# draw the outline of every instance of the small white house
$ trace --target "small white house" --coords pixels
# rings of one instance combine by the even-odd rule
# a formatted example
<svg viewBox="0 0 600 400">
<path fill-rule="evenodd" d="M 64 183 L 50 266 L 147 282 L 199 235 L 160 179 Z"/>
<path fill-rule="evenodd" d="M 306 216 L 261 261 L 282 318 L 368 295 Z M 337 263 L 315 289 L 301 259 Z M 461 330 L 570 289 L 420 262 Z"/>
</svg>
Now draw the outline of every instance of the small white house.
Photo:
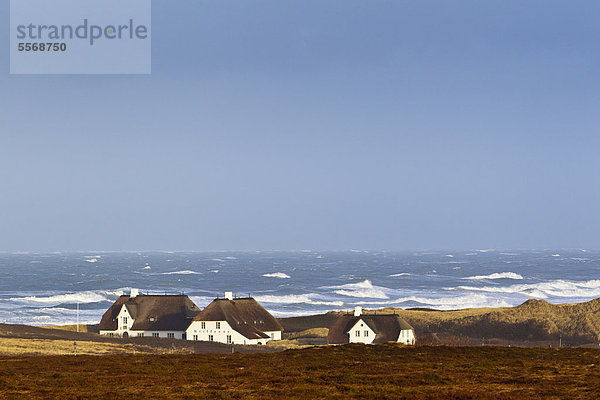
<svg viewBox="0 0 600 400">
<path fill-rule="evenodd" d="M 185 332 L 191 321 L 201 311 L 186 295 L 140 295 L 136 289 L 132 289 L 129 296 L 123 295 L 105 312 L 99 325 L 99 333 L 102 335 L 124 337 L 153 337 L 185 339 Z"/>
<path fill-rule="evenodd" d="M 234 298 L 232 292 L 225 292 L 225 298 L 216 299 L 197 315 L 186 330 L 186 336 L 188 340 L 209 341 L 234 344 L 265 344 L 271 340 L 280 340 L 283 329 L 279 322 L 253 298 Z"/>
<path fill-rule="evenodd" d="M 329 329 L 328 340 L 328 344 L 341 344 L 352 343 L 375 344 L 390 342 L 397 342 L 409 345 L 414 345 L 415 341 L 414 329 L 404 320 L 397 315 L 393 314 L 362 314 L 362 307 L 356 307 L 354 313 L 341 316 Z"/>
</svg>

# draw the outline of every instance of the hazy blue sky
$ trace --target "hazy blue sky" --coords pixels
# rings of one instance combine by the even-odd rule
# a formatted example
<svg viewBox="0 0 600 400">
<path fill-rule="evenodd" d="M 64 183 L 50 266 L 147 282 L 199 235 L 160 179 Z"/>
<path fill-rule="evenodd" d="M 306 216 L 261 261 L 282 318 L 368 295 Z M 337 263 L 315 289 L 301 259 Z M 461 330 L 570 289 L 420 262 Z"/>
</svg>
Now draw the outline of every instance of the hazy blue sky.
<svg viewBox="0 0 600 400">
<path fill-rule="evenodd" d="M 153 74 L 149 76 L 9 76 L 8 29 L 0 32 L 0 250 L 13 251 L 173 249 L 177 250 L 328 249 L 556 248 L 571 247 L 600 248 L 600 1 L 406 1 L 360 0 L 184 1 L 153 1 Z M 0 7 L 0 18 L 8 24 L 7 0 Z"/>
</svg>

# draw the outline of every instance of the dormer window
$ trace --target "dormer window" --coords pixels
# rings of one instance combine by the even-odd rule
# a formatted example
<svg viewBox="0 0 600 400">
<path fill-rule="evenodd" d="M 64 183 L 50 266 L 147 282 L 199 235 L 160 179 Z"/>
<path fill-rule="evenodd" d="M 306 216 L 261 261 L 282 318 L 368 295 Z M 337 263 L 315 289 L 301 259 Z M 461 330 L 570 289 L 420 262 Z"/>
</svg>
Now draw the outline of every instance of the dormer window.
<svg viewBox="0 0 600 400">
<path fill-rule="evenodd" d="M 156 318 L 154 317 L 150 317 L 149 320 L 151 322 L 155 322 L 156 320 Z"/>
</svg>

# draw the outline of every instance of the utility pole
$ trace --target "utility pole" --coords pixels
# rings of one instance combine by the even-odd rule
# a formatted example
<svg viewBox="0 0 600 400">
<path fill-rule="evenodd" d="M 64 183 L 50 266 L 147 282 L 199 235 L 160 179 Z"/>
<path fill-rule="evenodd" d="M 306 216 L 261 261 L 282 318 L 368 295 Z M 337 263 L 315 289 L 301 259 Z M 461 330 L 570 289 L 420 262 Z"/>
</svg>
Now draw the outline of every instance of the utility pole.
<svg viewBox="0 0 600 400">
<path fill-rule="evenodd" d="M 79 303 L 77 303 L 77 331 L 79 334 Z"/>
<path fill-rule="evenodd" d="M 559 337 L 559 348 L 563 347 L 562 346 L 562 333 Z"/>
</svg>

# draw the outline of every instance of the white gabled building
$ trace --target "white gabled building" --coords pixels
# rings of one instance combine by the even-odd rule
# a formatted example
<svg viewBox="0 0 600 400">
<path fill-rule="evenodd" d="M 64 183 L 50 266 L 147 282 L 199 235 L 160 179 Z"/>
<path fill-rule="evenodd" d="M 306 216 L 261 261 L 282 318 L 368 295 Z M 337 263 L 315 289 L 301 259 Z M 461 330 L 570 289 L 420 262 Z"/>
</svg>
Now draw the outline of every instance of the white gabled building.
<svg viewBox="0 0 600 400">
<path fill-rule="evenodd" d="M 409 345 L 414 345 L 415 341 L 414 329 L 404 320 L 397 315 L 393 314 L 362 314 L 362 307 L 356 307 L 354 314 L 349 314 L 341 316 L 329 329 L 328 340 L 328 344 L 364 343 L 362 344 L 376 344 L 390 342 L 397 342 Z"/>
<path fill-rule="evenodd" d="M 140 295 L 136 289 L 132 289 L 131 294 L 121 296 L 104 314 L 99 325 L 99 333 L 103 335 L 125 337 L 152 337 L 186 339 L 185 332 L 191 321 L 200 311 L 196 305 L 185 295 Z"/>
<path fill-rule="evenodd" d="M 283 329 L 279 322 L 253 298 L 234 298 L 231 292 L 225 292 L 225 298 L 217 298 L 212 302 L 193 319 L 186 332 L 187 340 L 210 341 L 235 344 L 265 344 L 271 340 L 280 340 Z"/>
</svg>

